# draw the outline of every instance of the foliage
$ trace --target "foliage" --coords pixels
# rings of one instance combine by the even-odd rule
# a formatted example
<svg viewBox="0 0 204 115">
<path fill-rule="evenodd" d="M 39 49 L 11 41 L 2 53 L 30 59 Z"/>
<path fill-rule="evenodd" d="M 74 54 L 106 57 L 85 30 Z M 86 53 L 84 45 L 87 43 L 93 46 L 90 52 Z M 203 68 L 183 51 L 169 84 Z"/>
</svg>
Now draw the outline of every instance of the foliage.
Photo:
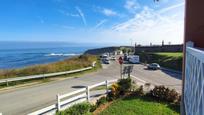
<svg viewBox="0 0 204 115">
<path fill-rule="evenodd" d="M 172 69 L 181 71 L 182 69 L 182 58 L 183 60 L 182 52 L 161 52 L 163 53 L 159 52 L 152 53 L 148 52 L 141 52 L 136 54 L 140 56 L 140 61 L 144 63 L 157 63 L 161 65 L 163 67 L 169 68 Z"/>
<path fill-rule="evenodd" d="M 5 70 L 1 70 L 0 73 L 0 79 L 6 78 L 17 77 L 32 75 L 48 73 L 59 72 L 63 71 L 67 71 L 75 69 L 78 69 L 90 66 L 92 65 L 92 62 L 97 60 L 97 57 L 92 55 L 82 55 L 78 57 L 69 58 L 71 59 L 66 59 L 62 61 L 57 62 L 48 64 L 37 65 L 23 68 L 17 69 Z"/>
<path fill-rule="evenodd" d="M 120 79 L 118 82 L 119 87 L 119 91 L 120 95 L 123 95 L 129 91 L 130 91 L 132 84 L 132 80 L 129 78 L 125 79 Z"/>
<path fill-rule="evenodd" d="M 150 96 L 154 97 L 159 100 L 169 101 L 170 102 L 174 102 L 179 101 L 179 93 L 177 93 L 174 89 L 170 90 L 170 89 L 163 86 L 155 86 L 155 88 L 154 89 L 150 91 Z"/>
<path fill-rule="evenodd" d="M 128 96 L 130 97 L 126 97 L 123 99 L 119 99 L 115 101 L 106 109 L 99 114 L 101 115 L 179 115 L 180 108 L 177 105 L 171 104 L 167 102 L 159 102 L 148 96 Z"/>
<path fill-rule="evenodd" d="M 97 99 L 96 105 L 99 106 L 102 104 L 105 104 L 107 102 L 107 98 L 104 96 L 102 97 L 98 100 Z"/>
<path fill-rule="evenodd" d="M 144 96 L 144 93 L 143 86 L 140 86 L 137 90 L 132 93 L 138 96 Z"/>
<path fill-rule="evenodd" d="M 97 108 L 98 106 L 94 104 L 93 103 L 90 107 L 90 112 L 94 112 Z"/>
<path fill-rule="evenodd" d="M 87 103 L 81 103 L 79 104 L 73 105 L 73 106 L 69 108 L 64 111 L 59 112 L 58 111 L 56 115 L 84 115 L 89 113 L 91 108 L 91 104 Z"/>
<path fill-rule="evenodd" d="M 108 101 L 111 101 L 119 97 L 119 85 L 115 83 L 115 85 L 114 83 L 111 87 L 111 91 L 108 93 L 107 98 Z"/>
</svg>

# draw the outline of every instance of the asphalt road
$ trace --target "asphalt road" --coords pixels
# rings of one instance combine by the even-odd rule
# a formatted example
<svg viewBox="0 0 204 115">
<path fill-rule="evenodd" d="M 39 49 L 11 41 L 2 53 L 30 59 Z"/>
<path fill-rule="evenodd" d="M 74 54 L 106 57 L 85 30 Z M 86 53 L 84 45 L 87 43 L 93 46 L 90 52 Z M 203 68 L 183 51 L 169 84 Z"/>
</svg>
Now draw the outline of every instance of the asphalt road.
<svg viewBox="0 0 204 115">
<path fill-rule="evenodd" d="M 135 66 L 134 64 L 134 68 L 133 71 L 131 75 L 132 75 L 147 82 L 152 84 L 153 85 L 164 85 L 170 88 L 175 89 L 179 92 L 181 93 L 182 87 L 181 74 L 176 73 L 165 70 L 148 70 L 146 66 L 138 64 L 136 64 Z"/>
<path fill-rule="evenodd" d="M 0 92 L 0 114 L 2 111 L 3 115 L 23 115 L 34 111 L 50 105 L 55 103 L 56 98 L 56 94 L 64 94 L 75 90 L 84 86 L 91 85 L 107 80 L 110 80 L 115 79 L 120 77 L 119 72 L 120 74 L 119 69 L 120 71 L 119 65 L 114 62 L 112 62 L 112 63 L 108 65 L 104 65 L 102 69 L 96 72 L 90 73 L 78 78 L 72 78 L 61 81 L 50 82 L 50 83 L 40 85 L 36 86 L 31 86 L 10 91 L 4 91 Z M 145 66 L 141 65 L 134 65 L 134 67 L 132 75 L 139 78 L 156 85 L 166 85 L 170 87 L 175 88 L 178 90 L 181 90 L 181 80 L 177 78 L 181 76 L 170 72 L 166 72 L 158 70 L 159 71 L 150 71 L 145 69 Z"/>
</svg>

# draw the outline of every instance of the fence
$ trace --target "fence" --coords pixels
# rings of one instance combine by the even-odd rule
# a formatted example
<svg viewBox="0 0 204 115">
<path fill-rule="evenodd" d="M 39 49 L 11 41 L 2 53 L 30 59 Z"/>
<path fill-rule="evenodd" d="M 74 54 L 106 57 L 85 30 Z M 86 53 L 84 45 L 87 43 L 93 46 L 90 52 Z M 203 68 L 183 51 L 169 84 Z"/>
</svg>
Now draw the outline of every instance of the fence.
<svg viewBox="0 0 204 115">
<path fill-rule="evenodd" d="M 204 112 L 204 73 L 204 50 L 202 50 L 198 48 L 194 48 L 192 42 L 188 42 L 187 45 L 186 50 L 185 75 L 184 94 L 184 102 L 186 115 L 202 115 Z"/>
<path fill-rule="evenodd" d="M 85 87 L 87 88 L 82 88 L 78 90 L 68 93 L 63 95 L 57 94 L 56 98 L 57 102 L 56 100 L 57 103 L 49 106 L 45 108 L 39 110 L 29 114 L 30 115 L 48 114 L 50 114 L 48 115 L 53 114 L 54 114 L 58 111 L 64 110 L 69 107 L 73 105 L 74 104 L 80 103 L 86 101 L 90 102 L 91 101 L 91 97 L 90 92 L 93 91 L 91 90 L 100 86 L 106 86 L 106 89 L 104 93 L 102 94 L 107 94 L 109 92 L 108 87 L 109 86 L 113 84 L 115 81 L 116 83 L 118 79 L 113 79 L 115 80 L 107 80 L 103 82 L 98 83 L 90 86 Z"/>
<path fill-rule="evenodd" d="M 3 83 L 7 83 L 7 86 L 9 82 L 18 81 L 26 80 L 35 79 L 44 78 L 56 76 L 68 74 L 80 72 L 92 69 L 94 67 L 95 67 L 96 62 L 94 62 L 93 61 L 92 66 L 80 69 L 68 71 L 61 72 L 51 73 L 46 74 L 34 75 L 22 77 L 10 78 L 6 79 L 2 79 L 0 80 L 0 84 Z"/>
</svg>

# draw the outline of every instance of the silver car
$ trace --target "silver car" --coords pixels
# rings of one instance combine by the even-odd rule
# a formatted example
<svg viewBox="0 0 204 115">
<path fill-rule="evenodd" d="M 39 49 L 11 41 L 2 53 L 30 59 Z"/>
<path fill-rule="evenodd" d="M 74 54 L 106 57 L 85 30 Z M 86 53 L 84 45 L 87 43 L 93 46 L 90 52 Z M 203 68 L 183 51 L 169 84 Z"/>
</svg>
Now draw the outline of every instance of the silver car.
<svg viewBox="0 0 204 115">
<path fill-rule="evenodd" d="M 147 68 L 150 69 L 155 70 L 160 69 L 160 65 L 156 63 L 152 63 L 148 65 Z"/>
</svg>

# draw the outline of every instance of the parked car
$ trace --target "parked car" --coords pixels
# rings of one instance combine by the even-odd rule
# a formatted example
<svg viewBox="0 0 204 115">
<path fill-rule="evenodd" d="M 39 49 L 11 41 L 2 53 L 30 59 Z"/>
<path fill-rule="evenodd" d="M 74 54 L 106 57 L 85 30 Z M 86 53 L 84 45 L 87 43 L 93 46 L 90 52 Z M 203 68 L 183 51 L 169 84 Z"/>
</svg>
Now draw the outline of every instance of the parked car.
<svg viewBox="0 0 204 115">
<path fill-rule="evenodd" d="M 129 63 L 137 64 L 140 63 L 139 56 L 137 55 L 132 55 L 134 56 L 129 56 L 128 61 L 129 59 Z"/>
<path fill-rule="evenodd" d="M 110 59 L 111 60 L 116 60 L 116 57 L 115 56 L 111 56 Z"/>
<path fill-rule="evenodd" d="M 156 63 L 152 63 L 148 65 L 147 68 L 150 69 L 155 70 L 160 69 L 160 65 Z"/>
<path fill-rule="evenodd" d="M 102 63 L 106 64 L 110 64 L 110 62 L 107 58 L 103 58 L 105 59 L 102 59 Z"/>
<path fill-rule="evenodd" d="M 128 61 L 128 57 L 129 58 L 127 54 L 124 54 L 124 58 L 123 59 L 124 61 Z"/>
</svg>

